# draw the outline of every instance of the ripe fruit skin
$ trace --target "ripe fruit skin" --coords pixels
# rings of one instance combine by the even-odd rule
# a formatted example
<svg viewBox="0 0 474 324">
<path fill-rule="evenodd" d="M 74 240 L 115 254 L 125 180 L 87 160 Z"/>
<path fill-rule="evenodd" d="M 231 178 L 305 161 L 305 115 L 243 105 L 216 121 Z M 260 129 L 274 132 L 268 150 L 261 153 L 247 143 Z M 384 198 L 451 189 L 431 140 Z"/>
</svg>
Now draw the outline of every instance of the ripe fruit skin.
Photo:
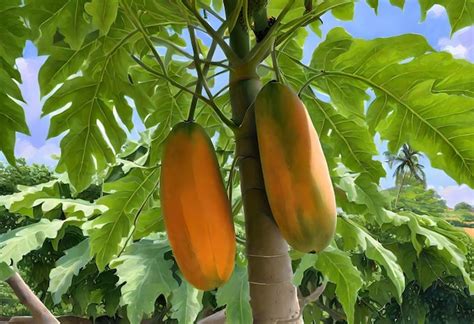
<svg viewBox="0 0 474 324">
<path fill-rule="evenodd" d="M 328 245 L 334 236 L 336 224 L 336 208 L 335 197 L 326 161 L 317 135 L 305 106 L 296 94 L 289 88 L 281 83 L 271 82 L 264 86 L 256 98 L 255 109 L 258 143 L 266 191 L 273 216 L 284 238 L 294 249 L 304 252 L 321 251 Z"/>
<path fill-rule="evenodd" d="M 161 181 L 160 186 L 162 210 L 169 241 L 177 263 L 183 275 L 189 283 L 201 290 L 210 290 L 220 286 L 228 280 L 233 271 L 236 246 L 234 228 L 230 206 L 221 176 L 218 163 L 212 143 L 203 128 L 194 122 L 182 122 L 175 126 L 165 142 L 161 169 Z"/>
</svg>

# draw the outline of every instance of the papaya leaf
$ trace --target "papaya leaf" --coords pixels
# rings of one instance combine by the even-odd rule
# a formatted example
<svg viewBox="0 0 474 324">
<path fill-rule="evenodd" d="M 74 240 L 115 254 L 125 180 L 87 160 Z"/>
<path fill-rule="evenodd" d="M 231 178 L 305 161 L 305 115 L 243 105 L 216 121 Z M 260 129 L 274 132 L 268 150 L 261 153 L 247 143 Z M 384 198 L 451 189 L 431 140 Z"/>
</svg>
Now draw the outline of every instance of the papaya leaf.
<svg viewBox="0 0 474 324">
<path fill-rule="evenodd" d="M 136 324 L 140 323 L 144 315 L 148 315 L 153 312 L 156 299 L 161 293 L 168 297 L 172 291 L 178 288 L 178 283 L 174 278 L 171 268 L 173 264 L 170 260 L 165 260 L 164 254 L 170 250 L 168 243 L 164 241 L 160 242 L 155 242 L 148 240 L 141 240 L 127 247 L 122 255 L 116 259 L 111 263 L 111 267 L 115 269 L 117 274 L 120 279 L 117 285 L 122 285 L 121 290 L 122 295 L 120 305 L 127 306 L 127 315 L 131 324 Z"/>
<path fill-rule="evenodd" d="M 60 196 L 59 188 L 57 180 L 53 180 L 46 183 L 39 184 L 34 186 L 18 186 L 19 192 L 10 195 L 4 196 L 0 196 L 0 205 L 2 205 L 12 213 L 18 213 L 26 216 L 33 217 L 33 207 L 38 206 L 37 200 L 41 199 L 50 198 L 55 198 Z"/>
<path fill-rule="evenodd" d="M 62 43 L 50 49 L 52 54 L 40 72 L 42 94 L 48 93 L 52 88 L 47 77 L 52 77 L 58 82 L 64 81 L 60 88 L 47 99 L 43 107 L 43 115 L 53 114 L 48 134 L 49 138 L 65 134 L 61 142 L 61 155 L 57 169 L 60 173 L 67 171 L 72 185 L 79 192 L 88 187 L 97 175 L 102 176 L 116 161 L 115 157 L 126 140 L 126 134 L 122 126 L 122 122 L 129 130 L 133 128 L 132 109 L 125 97 L 133 98 L 143 96 L 140 89 L 129 81 L 128 70 L 133 61 L 126 47 L 136 40 L 137 32 L 119 18 L 106 35 L 96 38 L 89 36 L 82 47 L 70 51 Z M 81 76 L 74 75 L 79 69 Z"/>
<path fill-rule="evenodd" d="M 335 83 L 334 80 L 324 79 L 317 80 L 314 83 L 318 90 L 330 96 L 331 101 L 340 113 L 347 117 L 351 117 L 356 122 L 363 125 L 364 115 L 364 101 L 368 100 L 368 96 L 365 92 L 366 87 L 362 84 L 348 80 L 339 80 Z M 325 41 L 320 44 L 313 53 L 310 66 L 318 70 L 329 70 L 333 69 L 335 60 L 339 55 L 345 52 L 349 48 L 353 41 L 352 37 L 342 28 L 338 27 L 328 32 Z M 316 75 L 310 71 L 306 71 L 308 78 Z"/>
<path fill-rule="evenodd" d="M 318 257 L 315 263 L 315 268 L 322 272 L 325 277 L 330 281 L 336 284 L 336 294 L 342 305 L 347 317 L 348 323 L 353 323 L 355 302 L 357 298 L 357 294 L 363 284 L 360 274 L 356 267 L 351 262 L 350 256 L 341 250 L 331 247 L 318 254 Z"/>
<path fill-rule="evenodd" d="M 335 185 L 343 191 L 349 202 L 353 204 L 364 205 L 369 213 L 369 219 L 375 219 L 379 224 L 389 220 L 387 217 L 385 207 L 387 207 L 389 203 L 389 197 L 379 190 L 379 187 L 370 180 L 369 176 L 365 174 L 359 175 L 355 175 L 347 172 L 347 169 L 340 165 L 336 170 L 337 174 Z M 346 206 L 342 203 L 341 207 L 345 209 Z M 345 211 L 350 213 L 350 210 Z"/>
<path fill-rule="evenodd" d="M 18 102 L 23 100 L 20 90 L 16 82 L 21 82 L 21 78 L 19 72 L 15 67 L 16 59 L 22 56 L 23 48 L 28 35 L 28 31 L 20 15 L 24 13 L 21 7 L 21 1 L 12 0 L 4 2 L 0 6 L 0 34 L 2 38 L 0 45 L 0 83 L 2 86 L 0 90 L 0 123 L 2 126 L 2 132 L 0 138 L 0 150 L 4 155 L 9 163 L 15 165 L 14 149 L 16 138 L 16 132 L 20 132 L 27 135 L 30 135 L 25 119 L 24 111 Z"/>
<path fill-rule="evenodd" d="M 434 167 L 440 168 L 458 182 L 474 186 L 474 148 L 471 144 L 474 137 L 474 98 L 460 95 L 470 93 L 474 77 L 470 76 L 462 78 L 456 77 L 463 65 L 446 53 L 431 53 L 431 48 L 420 35 L 407 35 L 369 40 L 352 40 L 350 46 L 337 53 L 332 53 L 327 61 L 322 55 L 325 51 L 316 49 L 314 55 L 320 59 L 313 59 L 312 64 L 320 68 L 315 62 L 326 62 L 323 74 L 320 69 L 308 68 L 311 73 L 321 73 L 320 77 L 314 80 L 314 86 L 324 91 L 324 80 L 330 78 L 336 83 L 349 84 L 354 81 L 356 87 L 360 87 L 362 83 L 366 89 L 372 88 L 378 99 L 369 107 L 370 127 L 380 132 L 382 139 L 387 139 L 389 149 L 394 152 L 404 143 L 412 143 L 415 149 L 425 152 Z M 342 42 L 347 45 L 348 35 L 337 29 L 328 34 L 328 39 L 320 45 L 323 49 L 328 47 L 328 43 Z M 464 81 L 453 89 L 453 79 Z"/>
<path fill-rule="evenodd" d="M 78 72 L 98 41 L 94 38 L 87 38 L 80 48 L 76 50 L 70 48 L 67 43 L 58 43 L 48 49 L 49 56 L 45 62 L 41 67 L 38 78 L 39 79 L 40 91 L 41 96 L 44 96 L 51 92 L 57 85 L 62 83 L 73 74 Z"/>
<path fill-rule="evenodd" d="M 457 31 L 465 27 L 473 25 L 474 19 L 474 2 L 470 0 L 448 1 L 450 0 L 419 0 L 421 12 L 422 20 L 426 19 L 426 14 L 429 9 L 435 4 L 441 5 L 446 9 L 449 19 L 451 26 L 451 34 L 453 34 Z"/>
<path fill-rule="evenodd" d="M 382 266 L 396 290 L 398 303 L 401 303 L 402 296 L 405 286 L 405 280 L 403 270 L 399 265 L 396 256 L 391 251 L 384 248 L 382 244 L 375 239 L 358 224 L 350 219 L 342 217 L 339 217 L 337 224 L 337 232 L 343 237 L 345 249 L 354 250 L 360 248 L 368 258 L 375 261 Z"/>
<path fill-rule="evenodd" d="M 0 281 L 4 281 L 11 277 L 15 272 L 9 265 L 4 262 L 0 262 Z"/>
<path fill-rule="evenodd" d="M 175 319 L 180 323 L 194 323 L 198 314 L 202 308 L 202 300 L 203 292 L 191 286 L 188 282 L 183 279 L 181 285 L 171 293 L 170 302 L 172 306 L 171 311 L 171 317 Z"/>
<path fill-rule="evenodd" d="M 472 294 L 474 290 L 474 282 L 470 277 L 469 273 L 466 270 L 467 259 L 465 254 L 449 239 L 443 235 L 433 231 L 428 227 L 437 225 L 434 222 L 430 223 L 428 218 L 408 212 L 403 212 L 402 215 L 409 217 L 409 221 L 407 224 L 411 232 L 412 243 L 419 256 L 425 247 L 435 247 L 439 255 L 452 264 L 460 271 Z"/>
<path fill-rule="evenodd" d="M 60 220 L 55 220 L 41 219 L 39 222 L 35 223 L 15 229 L 0 235 L 0 262 L 16 265 L 26 254 L 41 247 L 46 239 L 54 239 L 63 225 L 64 221 Z"/>
<path fill-rule="evenodd" d="M 48 291 L 51 292 L 54 304 L 58 304 L 61 300 L 62 295 L 65 294 L 71 285 L 73 277 L 77 275 L 81 269 L 87 265 L 92 260 L 92 256 L 90 254 L 90 250 L 89 239 L 86 239 L 75 246 L 65 251 L 65 255 L 56 261 L 56 267 L 52 269 L 49 275 L 49 284 Z"/>
<path fill-rule="evenodd" d="M 25 0 L 25 5 L 28 12 L 28 19 L 35 34 L 36 43 L 40 52 L 47 50 L 54 42 L 56 31 L 59 31 L 71 48 L 76 49 L 80 48 L 87 34 L 93 30 L 92 26 L 88 22 L 85 18 L 86 14 L 84 6 L 89 0 L 70 0 L 66 1 L 46 0 Z"/>
<path fill-rule="evenodd" d="M 216 298 L 218 306 L 222 306 L 226 305 L 226 320 L 230 323 L 248 323 L 252 322 L 252 311 L 250 305 L 249 287 L 247 269 L 239 265 L 235 265 L 233 274 L 228 282 L 217 290 Z"/>
<path fill-rule="evenodd" d="M 99 30 L 101 34 L 107 34 L 112 24 L 116 19 L 119 2 L 118 0 L 92 0 L 94 1 L 85 4 L 85 10 L 88 14 L 92 16 L 92 22 Z"/>
<path fill-rule="evenodd" d="M 160 232 L 164 232 L 165 230 L 164 220 L 162 216 L 161 209 L 158 207 L 151 207 L 145 211 L 140 214 L 136 223 L 135 230 L 133 234 L 133 239 L 136 240 L 146 237 L 153 233 Z"/>
<path fill-rule="evenodd" d="M 380 162 L 371 158 L 378 153 L 373 140 L 368 131 L 367 127 L 358 125 L 353 119 L 347 118 L 342 115 L 332 106 L 312 96 L 305 94 L 302 98 L 306 106 L 321 140 L 331 142 L 336 155 L 340 154 L 342 158 L 342 162 L 353 171 L 366 173 L 374 182 L 378 182 L 378 178 L 386 174 Z"/>
<path fill-rule="evenodd" d="M 320 271 L 328 281 L 333 282 L 336 286 L 335 293 L 342 306 L 347 317 L 348 323 L 354 323 L 355 304 L 357 299 L 358 292 L 362 288 L 363 284 L 359 270 L 353 265 L 349 254 L 331 245 L 323 251 L 316 254 L 305 254 L 302 259 L 295 273 L 295 282 L 300 284 L 304 271 L 309 268 L 313 267 Z"/>
<path fill-rule="evenodd" d="M 51 211 L 56 208 L 60 207 L 66 217 L 89 218 L 99 214 L 103 213 L 107 210 L 106 206 L 95 203 L 91 203 L 85 200 L 79 199 L 70 199 L 48 198 L 40 198 L 33 203 L 36 205 L 41 205 L 41 208 L 44 213 Z"/>
<path fill-rule="evenodd" d="M 97 266 L 101 270 L 117 255 L 122 247 L 122 240 L 128 236 L 134 225 L 141 213 L 146 211 L 156 205 L 154 196 L 159 182 L 159 168 L 147 169 L 142 169 L 138 168 L 132 170 L 130 173 L 116 181 L 104 184 L 104 192 L 110 193 L 99 199 L 96 203 L 105 206 L 109 209 L 91 222 L 89 233 L 91 240 L 91 252 L 95 255 Z"/>
</svg>

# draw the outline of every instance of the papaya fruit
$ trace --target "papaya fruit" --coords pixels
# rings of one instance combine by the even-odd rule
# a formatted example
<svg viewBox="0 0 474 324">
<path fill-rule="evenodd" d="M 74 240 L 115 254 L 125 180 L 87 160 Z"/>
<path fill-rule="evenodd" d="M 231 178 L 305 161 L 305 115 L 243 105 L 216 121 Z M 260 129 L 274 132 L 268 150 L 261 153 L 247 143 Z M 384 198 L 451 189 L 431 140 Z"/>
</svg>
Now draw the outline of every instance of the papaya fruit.
<svg viewBox="0 0 474 324">
<path fill-rule="evenodd" d="M 164 144 L 160 177 L 160 198 L 163 217 L 171 248 L 178 266 L 185 279 L 196 288 L 203 290 L 210 290 L 220 286 L 228 280 L 233 271 L 236 246 L 234 227 L 230 205 L 219 169 L 219 166 L 212 142 L 203 128 L 194 122 L 182 122 L 173 127 Z"/>
<path fill-rule="evenodd" d="M 282 235 L 293 248 L 302 252 L 321 251 L 328 245 L 334 236 L 336 225 L 336 209 L 335 196 L 326 160 L 320 142 L 309 115 L 302 101 L 289 87 L 278 82 L 270 82 L 261 89 L 255 101 L 255 117 L 259 149 L 265 188 L 273 216 Z"/>
</svg>

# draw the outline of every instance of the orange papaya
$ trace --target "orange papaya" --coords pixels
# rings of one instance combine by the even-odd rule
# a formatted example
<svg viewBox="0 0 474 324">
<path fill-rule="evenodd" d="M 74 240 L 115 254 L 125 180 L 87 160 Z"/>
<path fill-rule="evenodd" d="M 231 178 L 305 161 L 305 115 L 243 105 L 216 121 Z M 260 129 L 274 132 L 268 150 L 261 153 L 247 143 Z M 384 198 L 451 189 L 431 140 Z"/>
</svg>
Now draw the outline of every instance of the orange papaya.
<svg viewBox="0 0 474 324">
<path fill-rule="evenodd" d="M 302 252 L 321 251 L 328 245 L 334 236 L 336 225 L 336 209 L 335 196 L 326 160 L 320 142 L 309 115 L 302 101 L 289 87 L 277 82 L 270 82 L 261 89 L 255 101 L 255 115 L 258 142 L 265 188 L 272 213 L 282 235 L 293 248 Z"/>
<path fill-rule="evenodd" d="M 191 122 L 183 122 L 176 125 L 169 134 L 164 145 L 160 178 L 160 197 L 165 226 L 170 244 L 177 264 L 185 279 L 195 287 L 202 290 L 210 290 L 220 286 L 228 280 L 233 271 L 236 246 L 234 227 L 230 205 L 219 169 L 217 158 L 211 141 L 204 129 L 198 124 Z"/>
</svg>

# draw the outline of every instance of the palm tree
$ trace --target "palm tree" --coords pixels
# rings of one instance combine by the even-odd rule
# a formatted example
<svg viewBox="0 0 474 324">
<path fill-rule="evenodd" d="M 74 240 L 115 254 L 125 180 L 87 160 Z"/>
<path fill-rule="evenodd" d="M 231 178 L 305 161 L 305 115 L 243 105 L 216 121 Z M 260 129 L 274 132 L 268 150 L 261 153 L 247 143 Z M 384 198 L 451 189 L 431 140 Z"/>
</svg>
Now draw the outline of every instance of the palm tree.
<svg viewBox="0 0 474 324">
<path fill-rule="evenodd" d="M 423 184 L 423 186 L 426 186 L 426 176 L 423 170 L 424 166 L 419 163 L 419 158 L 423 156 L 423 154 L 419 152 L 412 149 L 409 144 L 404 144 L 399 152 L 395 155 L 387 151 L 384 154 L 387 159 L 387 162 L 391 169 L 395 164 L 396 166 L 395 171 L 393 175 L 396 180 L 396 185 L 398 185 L 398 191 L 394 207 L 396 208 L 401 192 L 406 181 L 411 178 Z"/>
</svg>

